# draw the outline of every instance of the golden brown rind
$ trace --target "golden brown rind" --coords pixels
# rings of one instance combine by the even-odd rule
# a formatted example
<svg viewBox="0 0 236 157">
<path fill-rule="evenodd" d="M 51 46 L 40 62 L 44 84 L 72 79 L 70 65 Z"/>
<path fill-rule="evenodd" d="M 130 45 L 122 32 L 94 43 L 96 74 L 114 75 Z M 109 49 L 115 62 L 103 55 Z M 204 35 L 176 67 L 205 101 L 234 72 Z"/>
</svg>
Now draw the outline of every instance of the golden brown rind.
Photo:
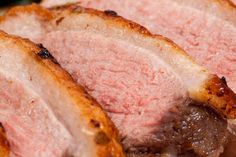
<svg viewBox="0 0 236 157">
<path fill-rule="evenodd" d="M 8 157 L 10 152 L 10 147 L 8 142 L 7 139 L 5 132 L 5 131 L 2 125 L 0 123 L 0 157 Z"/>
<path fill-rule="evenodd" d="M 103 111 L 98 103 L 91 97 L 87 94 L 83 88 L 75 83 L 72 79 L 70 75 L 66 72 L 57 64 L 53 58 L 45 58 L 39 55 L 43 47 L 36 45 L 28 40 L 13 36 L 9 36 L 9 35 L 5 33 L 0 31 L 0 37 L 2 40 L 11 41 L 15 43 L 22 50 L 21 52 L 27 54 L 29 60 L 36 62 L 47 75 L 47 77 L 50 77 L 61 86 L 58 90 L 62 90 L 70 95 L 71 99 L 78 107 L 80 111 L 83 122 L 88 125 L 89 128 L 96 134 L 102 133 L 104 135 L 100 142 L 104 140 L 108 142 L 100 144 L 95 141 L 97 137 L 95 135 L 94 139 L 97 152 L 97 156 L 104 157 L 112 156 L 113 157 L 120 157 L 124 156 L 122 147 L 119 143 L 118 132 L 114 125 Z M 100 124 L 98 125 L 94 125 L 93 120 Z"/>
<path fill-rule="evenodd" d="M 200 100 L 198 101 L 206 100 L 202 103 L 205 103 L 205 105 L 209 105 L 219 113 L 225 116 L 229 119 L 235 119 L 236 117 L 236 96 L 235 94 L 227 85 L 224 78 L 222 79 L 215 75 L 211 75 L 211 76 L 208 81 L 204 84 L 203 88 L 197 93 L 196 93 L 195 97 Z"/>
<path fill-rule="evenodd" d="M 225 7 L 225 9 L 230 9 L 227 11 L 230 11 L 234 13 L 236 12 L 235 7 L 236 9 L 236 5 L 230 0 L 208 0 L 209 2 L 208 1 L 209 5 L 211 3 L 217 3 L 221 6 L 219 7 L 223 7 L 221 8 Z"/>
<path fill-rule="evenodd" d="M 35 4 L 29 5 L 25 7 L 20 6 L 16 6 L 12 8 L 10 8 L 6 13 L 5 11 L 5 15 L 0 17 L 2 21 L 3 19 L 4 21 L 5 17 L 12 17 L 17 16 L 18 11 L 19 12 L 24 13 L 24 12 L 26 13 L 30 13 L 32 14 L 36 13 L 38 18 L 39 16 L 40 18 L 40 20 L 49 20 L 53 18 L 53 16 L 48 9 L 42 7 L 38 7 L 38 5 Z"/>
</svg>

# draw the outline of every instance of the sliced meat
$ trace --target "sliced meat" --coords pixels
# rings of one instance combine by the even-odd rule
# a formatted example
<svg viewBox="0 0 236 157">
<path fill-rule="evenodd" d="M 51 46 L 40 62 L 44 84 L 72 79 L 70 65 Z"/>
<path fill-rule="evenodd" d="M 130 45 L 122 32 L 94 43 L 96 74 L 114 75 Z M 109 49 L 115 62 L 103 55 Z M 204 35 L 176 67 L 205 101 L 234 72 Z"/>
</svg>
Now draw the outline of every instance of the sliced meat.
<svg viewBox="0 0 236 157">
<path fill-rule="evenodd" d="M 55 60 L 47 50 L 28 41 L 16 37 L 12 37 L 2 32 L 0 32 L 0 99 L 0 121 L 5 132 L 6 136 L 6 140 L 10 149 L 10 157 L 52 157 L 81 156 L 85 157 L 92 156 L 115 156 L 119 157 L 123 155 L 121 147 L 118 142 L 117 132 L 113 125 L 99 106 L 80 86 L 75 84 L 67 73 L 60 68 Z M 1 134 L 1 145 L 0 150 L 2 150 L 2 140 L 5 134 Z"/>
<path fill-rule="evenodd" d="M 115 0 L 62 0 L 58 3 L 52 0 L 43 0 L 42 5 L 50 7 L 60 4 L 64 4 L 69 1 L 72 2 L 80 2 L 83 6 L 106 10 L 115 10 L 118 14 L 135 21 L 149 28 L 152 32 L 164 35 L 171 39 L 185 49 L 187 53 L 191 55 L 198 63 L 205 66 L 212 72 L 226 77 L 229 85 L 235 92 L 236 89 L 236 83 L 235 62 L 236 54 L 235 56 L 236 48 L 236 31 L 235 27 L 236 21 L 236 11 L 235 7 L 236 1 L 234 0 L 166 0 L 160 0 L 156 1 L 146 0 L 139 0 L 134 2 L 130 0 L 122 0 L 124 1 Z M 236 142 L 229 147 L 235 148 Z M 226 156 L 230 154 L 235 157 L 230 151 Z"/>
<path fill-rule="evenodd" d="M 115 123 L 119 130 L 125 149 L 130 155 L 134 154 L 147 155 L 155 155 L 160 154 L 173 147 L 177 154 L 195 154 L 199 156 L 217 156 L 222 152 L 227 136 L 227 125 L 226 121 L 222 116 L 230 119 L 234 119 L 236 115 L 235 109 L 236 99 L 235 94 L 228 88 L 224 79 L 220 79 L 215 75 L 210 74 L 207 70 L 193 62 L 180 48 L 167 39 L 161 36 L 155 36 L 151 34 L 144 28 L 130 21 L 125 20 L 112 11 L 101 12 L 90 9 L 85 9 L 76 5 L 68 5 L 48 10 L 35 5 L 30 6 L 13 8 L 1 18 L 0 28 L 7 32 L 29 38 L 37 43 L 41 43 L 51 51 L 53 55 L 58 61 L 72 76 L 76 81 L 84 86 L 87 91 L 101 103 L 104 109 Z M 209 134 L 205 135 L 206 129 L 210 129 Z M 201 147 L 206 144 L 210 147 Z M 205 128 L 205 123 L 210 123 Z M 207 109 L 203 106 L 210 106 Z M 188 132 L 185 138 L 183 135 Z M 23 28 L 19 30 L 19 25 Z"/>
<path fill-rule="evenodd" d="M 235 92 L 236 90 L 236 72 L 235 74 L 236 66 L 235 62 L 236 58 L 236 15 L 236 11 L 235 6 L 227 0 L 155 0 L 157 1 L 149 0 L 137 0 L 139 1 L 125 0 L 122 1 L 118 0 L 73 0 L 79 2 L 82 6 L 95 8 L 103 10 L 114 10 L 120 15 L 139 23 L 146 27 L 154 33 L 160 34 L 169 38 L 180 46 L 201 65 L 202 65 L 209 69 L 212 73 L 216 73 L 220 76 L 224 76 L 227 78 L 228 84 Z M 41 4 L 48 7 L 54 6 L 53 1 L 46 0 Z M 69 0 L 60 1 L 60 4 L 64 3 Z"/>
</svg>

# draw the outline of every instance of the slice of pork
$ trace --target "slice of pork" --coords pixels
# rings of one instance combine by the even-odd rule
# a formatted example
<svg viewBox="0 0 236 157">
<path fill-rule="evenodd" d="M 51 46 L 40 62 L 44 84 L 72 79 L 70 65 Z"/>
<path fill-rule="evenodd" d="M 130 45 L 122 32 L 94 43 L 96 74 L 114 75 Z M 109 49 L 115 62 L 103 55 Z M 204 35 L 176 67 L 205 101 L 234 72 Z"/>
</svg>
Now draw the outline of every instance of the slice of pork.
<svg viewBox="0 0 236 157">
<path fill-rule="evenodd" d="M 234 67 L 236 47 L 236 11 L 235 6 L 228 1 L 204 0 L 170 0 L 146 1 L 139 0 L 135 2 L 128 0 L 121 1 L 115 0 L 110 0 L 106 1 L 100 0 L 90 0 L 86 1 L 80 0 L 66 0 L 58 1 L 43 0 L 42 5 L 49 7 L 55 6 L 62 4 L 77 2 L 84 6 L 107 10 L 111 9 L 117 11 L 119 14 L 142 24 L 148 28 L 153 32 L 164 35 L 173 40 L 186 50 L 198 63 L 204 65 L 211 71 L 227 78 L 228 85 L 233 89 L 236 88 L 236 73 L 234 73 L 235 67 Z M 170 15 L 176 15 L 174 17 Z"/>
<path fill-rule="evenodd" d="M 154 33 L 156 34 L 160 34 L 167 37 L 172 40 L 180 46 L 201 65 L 209 69 L 211 72 L 227 78 L 228 84 L 235 92 L 236 90 L 236 66 L 235 62 L 236 58 L 236 11 L 235 6 L 227 0 L 138 0 L 134 2 L 133 0 L 73 0 L 75 2 L 79 2 L 82 6 L 95 8 L 103 10 L 115 10 L 118 14 L 136 22 L 146 27 Z M 45 0 L 42 5 L 49 7 L 68 2 L 72 2 L 72 0 L 64 0 L 61 1 Z"/>
<path fill-rule="evenodd" d="M 149 154 L 156 155 L 173 149 L 176 154 L 189 156 L 187 154 L 202 156 L 218 156 L 222 151 L 227 138 L 227 124 L 223 116 L 233 120 L 236 116 L 236 95 L 228 88 L 224 79 L 220 79 L 215 75 L 210 74 L 207 70 L 198 65 L 177 46 L 167 39 L 161 36 L 155 36 L 151 34 L 144 28 L 130 21 L 125 20 L 112 11 L 99 12 L 95 10 L 82 8 L 76 5 L 71 5 L 59 7 L 49 10 L 40 7 L 36 5 L 13 8 L 1 18 L 0 24 L 0 28 L 10 33 L 22 36 L 30 39 L 37 43 L 41 43 L 51 51 L 53 55 L 58 61 L 72 76 L 76 81 L 84 86 L 87 91 L 101 103 L 103 108 L 109 115 L 118 128 L 126 151 L 132 156 L 138 154 L 141 156 Z"/>
<path fill-rule="evenodd" d="M 73 82 L 70 76 L 58 66 L 58 64 L 48 51 L 41 46 L 37 46 L 31 42 L 16 37 L 12 37 L 0 31 L 0 121 L 5 132 L 10 151 L 9 157 L 66 157 L 70 156 L 79 157 L 83 157 L 94 156 L 98 157 L 111 156 L 123 157 L 121 147 L 118 142 L 117 132 L 113 125 L 99 106 L 80 86 Z"/>
</svg>

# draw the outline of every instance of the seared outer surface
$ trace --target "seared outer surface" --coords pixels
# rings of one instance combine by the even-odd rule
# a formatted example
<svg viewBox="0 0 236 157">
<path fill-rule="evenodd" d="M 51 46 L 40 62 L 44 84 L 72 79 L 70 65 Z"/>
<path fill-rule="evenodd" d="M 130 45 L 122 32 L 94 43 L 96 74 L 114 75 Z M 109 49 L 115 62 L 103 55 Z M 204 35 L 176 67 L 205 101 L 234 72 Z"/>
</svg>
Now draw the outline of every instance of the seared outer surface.
<svg viewBox="0 0 236 157">
<path fill-rule="evenodd" d="M 3 127 L 0 123 L 0 157 L 7 157 L 9 156 L 10 150 L 9 143 L 8 143 L 4 128 Z"/>
<path fill-rule="evenodd" d="M 27 53 L 30 59 L 35 60 L 47 73 L 51 77 L 62 86 L 61 90 L 66 93 L 69 93 L 72 101 L 77 102 L 76 104 L 79 108 L 82 116 L 81 118 L 84 122 L 95 134 L 94 141 L 96 148 L 97 152 L 97 156 L 105 157 L 110 156 L 118 156 L 116 157 L 124 156 L 123 151 L 119 143 L 118 133 L 116 129 L 113 124 L 102 110 L 99 104 L 91 97 L 86 93 L 82 87 L 73 82 L 73 81 L 69 74 L 64 71 L 55 61 L 55 60 L 51 55 L 47 53 L 45 54 L 46 49 L 41 46 L 42 45 L 37 46 L 28 40 L 10 36 L 0 31 L 0 37 L 6 41 L 11 41 L 18 45 L 18 47 L 22 49 L 22 52 Z M 95 122 L 100 125 L 95 125 L 94 121 Z"/>
<path fill-rule="evenodd" d="M 204 86 L 203 90 L 202 91 L 198 93 L 196 97 L 205 97 L 204 99 L 208 101 L 206 102 L 210 104 L 216 104 L 212 107 L 214 107 L 215 111 L 224 113 L 224 115 L 228 115 L 232 116 L 229 118 L 234 118 L 235 120 L 236 111 L 235 113 L 236 106 L 235 101 L 236 97 L 232 90 L 231 89 L 227 87 L 227 82 L 223 82 L 226 81 L 222 78 L 223 79 L 219 79 L 216 75 L 212 75 L 212 76 L 209 80 Z M 198 98 L 200 99 L 202 98 Z"/>
</svg>

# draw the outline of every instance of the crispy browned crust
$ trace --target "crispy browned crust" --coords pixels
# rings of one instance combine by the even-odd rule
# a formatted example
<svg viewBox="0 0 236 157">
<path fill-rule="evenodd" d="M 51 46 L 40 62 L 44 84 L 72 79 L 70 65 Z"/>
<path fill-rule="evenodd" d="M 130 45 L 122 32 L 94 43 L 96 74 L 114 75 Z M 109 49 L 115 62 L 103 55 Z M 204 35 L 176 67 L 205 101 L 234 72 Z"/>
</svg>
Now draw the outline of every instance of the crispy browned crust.
<svg viewBox="0 0 236 157">
<path fill-rule="evenodd" d="M 8 17 L 17 16 L 17 13 L 20 12 L 30 13 L 32 14 L 37 13 L 37 17 L 40 17 L 40 20 L 49 20 L 53 18 L 52 14 L 47 10 L 49 9 L 45 9 L 42 7 L 36 7 L 37 5 L 35 4 L 30 5 L 26 6 L 28 7 L 16 6 L 5 13 L 5 15 L 10 16 Z M 3 21 L 5 16 L 1 16 L 2 17 L 0 17 Z"/>
<path fill-rule="evenodd" d="M 9 143 L 8 143 L 4 128 L 3 127 L 0 123 L 0 157 L 7 157 L 9 156 L 10 150 Z"/>
<path fill-rule="evenodd" d="M 213 4 L 214 2 L 220 4 L 221 7 L 228 7 L 226 8 L 231 10 L 229 11 L 233 11 L 235 14 L 236 10 L 235 12 L 236 5 L 230 0 L 212 0 Z"/>
<path fill-rule="evenodd" d="M 7 35 L 7 34 L 0 31 L 0 38 L 6 40 L 14 42 L 18 47 L 22 49 L 22 52 L 26 53 L 30 60 L 37 62 L 41 66 L 43 71 L 47 73 L 47 76 L 52 78 L 61 85 L 61 89 L 59 90 L 64 90 L 65 93 L 69 93 L 70 97 L 71 97 L 72 101 L 76 103 L 80 109 L 83 120 L 84 123 L 88 125 L 95 133 L 94 141 L 96 146 L 97 152 L 97 156 L 102 157 L 106 157 L 110 156 L 115 157 L 124 157 L 123 150 L 119 142 L 118 132 L 114 125 L 103 111 L 100 106 L 92 97 L 87 94 L 83 88 L 75 83 L 74 82 L 69 74 L 62 69 L 55 61 L 55 59 L 50 56 L 45 57 L 40 54 L 41 50 L 45 51 L 45 49 L 40 46 L 38 46 L 26 39 L 22 39 L 18 37 L 12 36 Z"/>
<path fill-rule="evenodd" d="M 229 0 L 221 0 L 224 4 L 225 2 L 227 6 L 227 4 L 230 5 L 232 7 L 236 7 L 235 3 L 233 1 Z M 218 0 L 218 1 L 219 1 L 220 0 Z"/>
<path fill-rule="evenodd" d="M 76 4 L 70 5 L 58 6 L 47 10 L 39 6 L 34 4 L 34 5 L 23 7 L 18 7 L 14 8 L 7 12 L 4 16 L 0 18 L 0 22 L 5 19 L 12 16 L 16 15 L 20 12 L 28 12 L 38 14 L 40 11 L 40 15 L 45 14 L 49 14 L 50 19 L 57 19 L 61 13 L 64 17 L 70 14 L 82 15 L 80 14 L 89 14 L 90 16 L 94 16 L 102 18 L 107 24 L 121 29 L 125 29 L 131 32 L 136 33 L 146 38 L 150 38 L 158 41 L 162 41 L 163 43 L 167 43 L 171 48 L 176 50 L 175 52 L 180 54 L 187 59 L 191 60 L 195 64 L 193 60 L 179 47 L 175 43 L 168 39 L 160 35 L 153 35 L 145 28 L 131 21 L 125 19 L 117 15 L 116 13 L 107 11 L 104 12 L 93 9 L 83 8 Z M 197 93 L 192 93 L 192 98 L 194 98 L 201 102 L 206 103 L 213 108 L 223 115 L 228 118 L 236 118 L 236 108 L 234 107 L 236 103 L 236 97 L 234 92 L 228 87 L 224 84 L 222 80 L 215 76 L 207 81 L 202 88 L 202 91 Z M 223 90 L 228 92 L 220 97 L 216 94 L 219 93 Z M 45 11 L 47 13 L 41 13 Z"/>
<path fill-rule="evenodd" d="M 204 103 L 207 105 L 211 105 L 212 108 L 216 111 L 223 114 L 224 115 L 228 118 L 231 119 L 235 119 L 236 117 L 236 96 L 234 92 L 227 86 L 227 83 L 224 78 L 220 78 L 213 74 L 203 87 L 202 90 L 197 93 L 196 93 L 195 97 L 200 101 L 204 100 L 203 104 Z"/>
</svg>

